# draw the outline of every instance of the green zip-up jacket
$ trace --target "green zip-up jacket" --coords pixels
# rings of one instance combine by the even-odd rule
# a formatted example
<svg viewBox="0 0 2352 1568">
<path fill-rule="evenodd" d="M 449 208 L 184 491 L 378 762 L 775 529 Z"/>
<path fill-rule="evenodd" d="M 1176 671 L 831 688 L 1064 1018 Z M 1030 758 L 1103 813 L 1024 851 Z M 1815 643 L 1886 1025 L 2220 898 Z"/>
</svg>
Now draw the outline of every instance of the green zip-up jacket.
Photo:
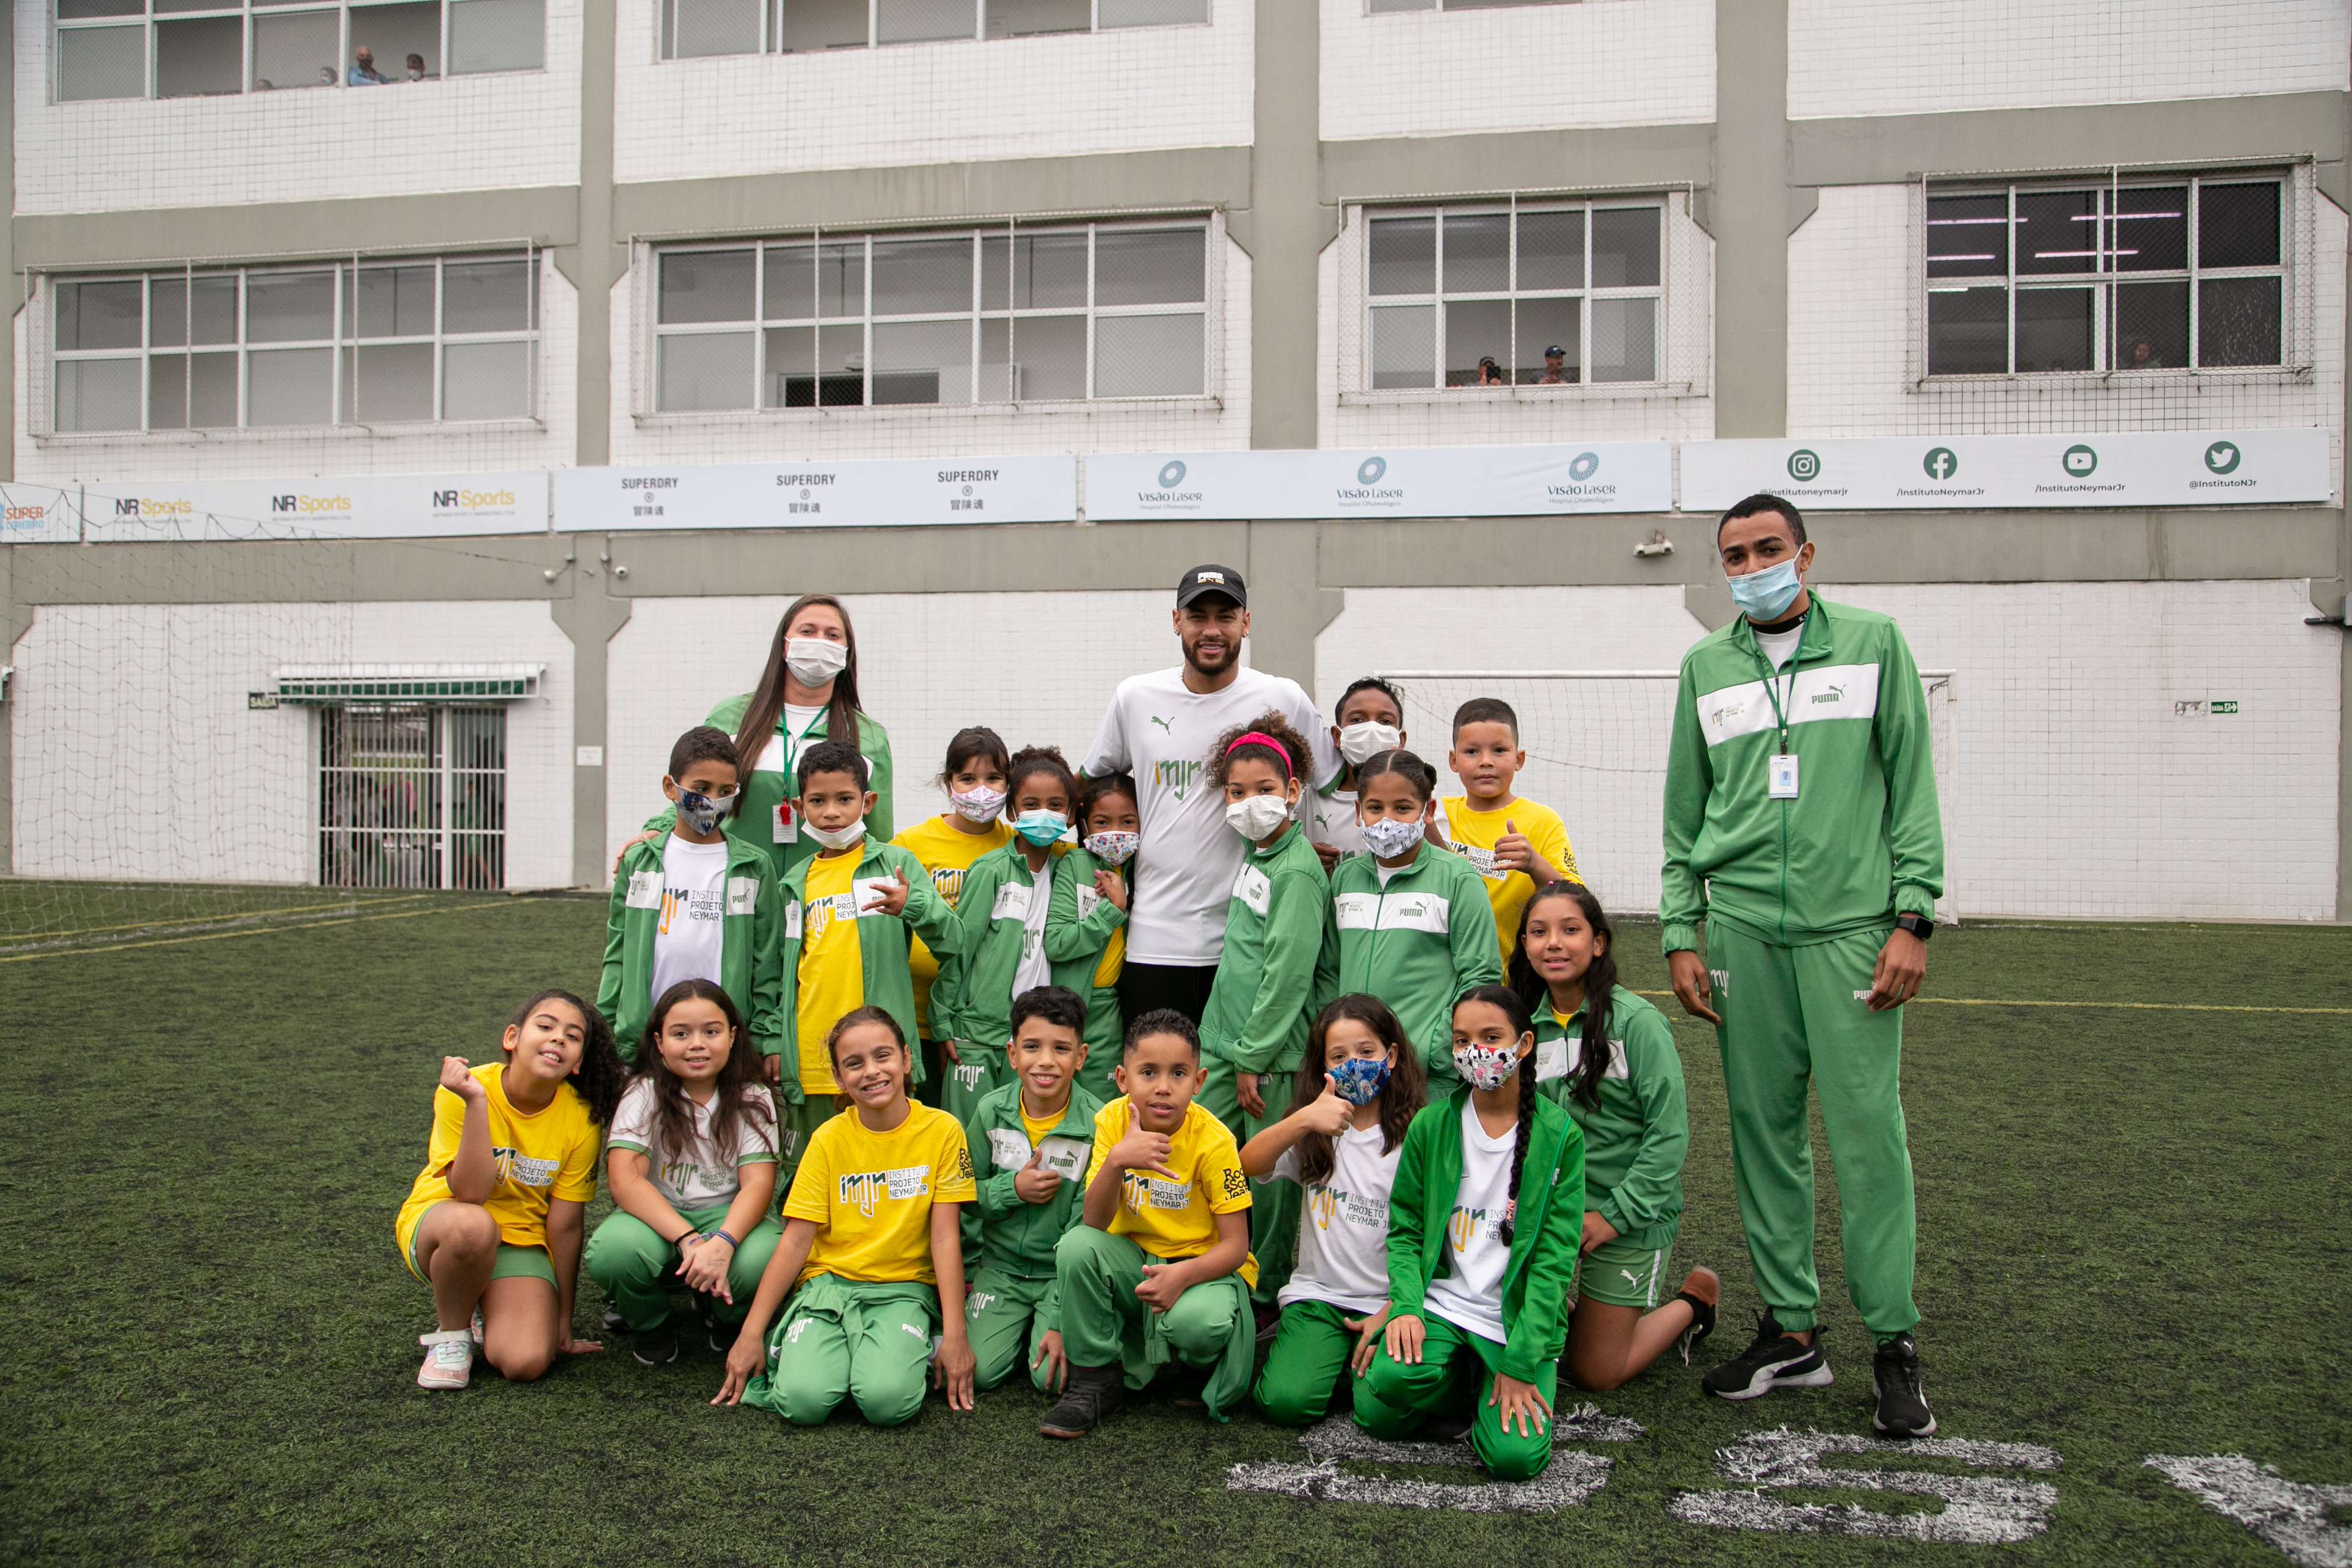
<svg viewBox="0 0 2352 1568">
<path fill-rule="evenodd" d="M 1651 1003 L 1620 984 L 1612 990 L 1609 1023 L 1611 1061 L 1599 1086 L 1599 1105 L 1589 1108 L 1571 1095 L 1571 1062 L 1580 1051 L 1586 1009 L 1580 1007 L 1564 1030 L 1549 1004 L 1535 1012 L 1538 1092 L 1562 1107 L 1581 1131 L 1584 1141 L 1584 1208 L 1597 1212 L 1629 1242 L 1644 1249 L 1661 1249 L 1675 1241 L 1684 1204 L 1681 1177 L 1688 1144 L 1685 1079 L 1668 1021 Z"/>
<path fill-rule="evenodd" d="M 1813 596 L 1804 620 L 1790 692 L 1788 668 L 1773 673 L 1745 616 L 1699 640 L 1683 658 L 1664 794 L 1663 951 L 1696 950 L 1699 922 L 1718 918 L 1768 943 L 1806 945 L 1885 925 L 1904 912 L 1931 917 L 1943 883 L 1943 845 L 1933 773 L 1927 707 L 1912 653 L 1890 616 Z M 1789 744 L 1800 762 L 1797 799 L 1769 798 L 1769 759 L 1781 747 L 1774 696 L 1787 711 Z"/>
<path fill-rule="evenodd" d="M 875 910 L 856 916 L 864 1002 L 889 1012 L 908 1043 L 917 1039 L 908 935 L 910 926 L 934 952 L 943 956 L 959 951 L 961 932 L 954 912 L 936 892 L 929 874 L 909 851 L 868 834 L 860 847 L 851 897 L 856 897 L 856 883 L 903 878 L 909 889 L 901 915 L 895 917 Z M 780 1089 L 786 1102 L 804 1103 L 799 1081 L 798 989 L 807 876 L 813 856 L 799 862 L 783 880 L 784 921 L 778 959 L 782 988 L 775 1054 L 780 1058 Z"/>
<path fill-rule="evenodd" d="M 1270 847 L 1249 847 L 1229 900 L 1223 950 L 1200 1025 L 1202 1053 L 1244 1073 L 1295 1072 L 1304 1052 L 1318 994 L 1336 981 L 1337 961 L 1325 962 L 1332 906 L 1330 882 L 1304 831 L 1290 824 Z"/>
<path fill-rule="evenodd" d="M 1055 1246 L 1065 1232 L 1082 1222 L 1085 1167 L 1091 1152 L 1095 1120 L 1102 1102 L 1073 1082 L 1065 1112 L 1047 1136 L 1071 1140 L 1079 1176 L 1064 1179 L 1046 1204 L 1030 1204 L 1020 1197 L 1013 1187 L 1013 1175 L 1030 1161 L 1030 1146 L 1021 1110 L 1021 1083 L 1000 1086 L 977 1102 L 964 1127 L 978 1192 L 977 1201 L 965 1208 L 963 1226 L 967 1257 L 1018 1279 L 1045 1279 L 1056 1276 Z M 1050 1315 L 1045 1327 L 1057 1327 L 1057 1312 Z"/>
<path fill-rule="evenodd" d="M 1485 880 L 1462 857 L 1423 842 L 1414 861 L 1381 884 L 1377 861 L 1367 852 L 1344 858 L 1332 873 L 1329 942 L 1338 960 L 1332 995 L 1368 992 L 1387 1003 L 1419 1051 L 1435 1099 L 1459 1081 L 1453 1065 L 1451 1034 L 1452 1005 L 1462 992 L 1501 980 L 1500 948 Z"/>
<path fill-rule="evenodd" d="M 1087 874 L 1087 894 L 1097 904 L 1086 921 L 1073 922 L 1094 933 L 1090 952 L 1079 951 L 1076 942 L 1055 953 L 1052 921 L 1055 902 L 1067 902 L 1074 910 L 1078 901 L 1069 851 L 1051 848 L 1043 877 L 1033 878 L 1018 837 L 978 858 L 966 872 L 954 914 L 962 930 L 961 946 L 953 960 L 944 955 L 932 994 L 933 1035 L 1000 1054 L 1009 1043 L 1012 991 L 1026 932 L 1023 913 L 1042 881 L 1047 900 L 1047 922 L 1040 936 L 1045 944 L 1051 982 L 1087 998 L 1103 942 L 1124 921 L 1124 914 L 1092 893 L 1090 869 Z"/>
<path fill-rule="evenodd" d="M 1058 858 L 1046 931 L 1046 955 L 1055 967 L 1055 984 L 1066 984 L 1088 1003 L 1085 1039 L 1089 1050 L 1089 1068 L 1101 1068 L 1106 1061 L 1116 1064 L 1123 1045 L 1123 1025 L 1115 985 L 1095 985 L 1107 947 L 1126 921 L 1127 913 L 1097 891 L 1094 879 L 1098 869 L 1113 869 L 1082 848 L 1073 848 Z M 1066 963 L 1076 979 L 1062 980 Z"/>
<path fill-rule="evenodd" d="M 1575 1274 L 1584 1208 L 1582 1134 L 1559 1106 L 1538 1095 L 1528 1151 L 1514 1195 L 1513 1235 L 1502 1283 L 1501 1312 L 1507 1337 L 1499 1369 L 1520 1381 L 1534 1382 L 1543 1364 L 1560 1355 L 1567 1329 L 1562 1300 Z M 1391 1198 L 1387 1253 L 1391 1316 L 1423 1315 L 1425 1289 L 1444 1264 L 1448 1227 L 1460 1190 L 1463 1164 L 1462 1116 L 1471 1092 L 1466 1085 L 1417 1112 L 1402 1142 Z"/>
<path fill-rule="evenodd" d="M 725 819 L 724 829 L 730 841 L 754 846 L 769 857 L 779 879 L 816 854 L 821 846 L 803 831 L 790 843 L 773 843 L 774 808 L 797 788 L 786 773 L 755 766 L 742 780 L 735 810 Z M 861 712 L 858 716 L 858 746 L 869 767 L 868 787 L 877 798 L 866 821 L 869 837 L 885 842 L 895 837 L 893 759 L 887 734 L 879 723 Z M 719 702 L 705 721 L 733 735 L 743 719 L 751 700 L 749 693 Z M 675 826 L 675 806 L 669 806 L 646 821 L 645 827 L 666 829 Z M 808 735 L 810 743 L 828 738 L 830 713 L 820 713 Z M 781 745 L 790 742 L 781 716 L 776 732 Z"/>
<path fill-rule="evenodd" d="M 782 988 L 779 950 L 784 923 L 781 886 L 764 853 L 730 839 L 728 843 L 719 983 L 744 1018 L 750 1043 L 765 1055 L 778 1052 Z M 610 898 L 606 942 L 596 1006 L 614 1029 L 616 1047 L 624 1062 L 631 1062 L 652 1010 L 650 988 L 663 889 L 665 837 L 632 843 L 623 853 Z"/>
</svg>

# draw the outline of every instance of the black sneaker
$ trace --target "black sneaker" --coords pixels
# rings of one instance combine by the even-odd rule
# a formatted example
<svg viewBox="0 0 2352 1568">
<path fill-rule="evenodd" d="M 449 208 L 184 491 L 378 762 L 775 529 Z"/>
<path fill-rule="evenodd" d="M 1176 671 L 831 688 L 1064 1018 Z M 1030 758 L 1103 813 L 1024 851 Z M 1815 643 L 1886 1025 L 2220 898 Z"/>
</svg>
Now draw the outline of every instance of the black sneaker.
<svg viewBox="0 0 2352 1568">
<path fill-rule="evenodd" d="M 1116 1363 L 1097 1367 L 1070 1366 L 1066 1391 L 1039 1425 L 1040 1435 L 1055 1438 L 1079 1438 L 1122 1405 L 1125 1393 L 1123 1366 Z"/>
<path fill-rule="evenodd" d="M 1451 1412 L 1430 1415 L 1412 1435 L 1415 1439 L 1441 1443 L 1459 1441 L 1467 1436 L 1475 1426 L 1474 1416 Z"/>
<path fill-rule="evenodd" d="M 667 1319 L 663 1323 L 648 1330 L 636 1331 L 633 1337 L 632 1354 L 640 1364 L 650 1366 L 665 1365 L 674 1362 L 679 1353 L 678 1339 L 674 1326 Z"/>
<path fill-rule="evenodd" d="M 709 1323 L 707 1343 L 712 1352 L 723 1356 L 730 1351 L 740 1333 L 741 1321 L 725 1322 L 714 1319 Z"/>
<path fill-rule="evenodd" d="M 1933 1436 L 1937 1425 L 1924 1397 L 1919 1357 L 1914 1338 L 1906 1332 L 1878 1347 L 1874 1357 L 1874 1381 L 1877 1403 L 1873 1425 L 1877 1432 L 1894 1439 L 1918 1438 Z"/>
<path fill-rule="evenodd" d="M 1181 1363 L 1171 1363 L 1167 1371 L 1169 1395 L 1173 1407 L 1181 1410 L 1205 1410 L 1204 1390 L 1213 1369 L 1195 1367 Z"/>
<path fill-rule="evenodd" d="M 1744 1353 L 1710 1370 L 1701 1380 L 1705 1391 L 1730 1400 L 1749 1400 L 1781 1387 L 1822 1387 L 1832 1384 L 1833 1376 L 1826 1363 L 1817 1328 L 1813 1343 L 1806 1344 L 1782 1330 L 1769 1310 L 1759 1315 L 1755 1340 Z"/>
<path fill-rule="evenodd" d="M 616 1334 L 625 1331 L 625 1322 L 618 1308 L 608 1304 L 602 1313 L 602 1324 L 606 1333 Z"/>
</svg>

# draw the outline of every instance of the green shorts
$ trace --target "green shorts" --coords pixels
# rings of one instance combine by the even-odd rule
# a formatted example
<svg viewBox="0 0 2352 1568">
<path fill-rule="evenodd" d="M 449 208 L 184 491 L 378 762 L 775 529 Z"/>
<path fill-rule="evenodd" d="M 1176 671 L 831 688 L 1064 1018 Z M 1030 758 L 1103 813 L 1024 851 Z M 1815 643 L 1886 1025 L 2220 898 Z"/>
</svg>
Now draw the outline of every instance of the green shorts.
<svg viewBox="0 0 2352 1568">
<path fill-rule="evenodd" d="M 1666 1275 L 1673 1246 L 1653 1249 L 1635 1246 L 1620 1237 L 1602 1244 L 1580 1259 L 1577 1284 L 1580 1298 L 1606 1304 L 1646 1310 L 1654 1309 L 1675 1295 Z"/>
<path fill-rule="evenodd" d="M 544 1245 L 518 1246 L 500 1241 L 497 1248 L 490 1279 L 529 1277 L 543 1279 L 551 1289 L 558 1287 L 550 1252 Z M 430 1282 L 420 1267 L 415 1254 L 415 1236 L 424 1216 L 433 1205 L 418 1214 L 418 1226 L 410 1234 L 403 1248 L 404 1258 L 413 1274 L 429 1287 Z"/>
</svg>

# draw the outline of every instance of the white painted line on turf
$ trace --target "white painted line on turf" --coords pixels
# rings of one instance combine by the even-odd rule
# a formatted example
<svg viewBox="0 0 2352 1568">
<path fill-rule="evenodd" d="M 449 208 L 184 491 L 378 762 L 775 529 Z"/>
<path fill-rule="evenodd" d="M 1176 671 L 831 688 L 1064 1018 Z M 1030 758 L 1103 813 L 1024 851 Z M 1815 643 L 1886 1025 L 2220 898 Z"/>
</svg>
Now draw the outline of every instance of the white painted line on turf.
<svg viewBox="0 0 2352 1568">
<path fill-rule="evenodd" d="M 1559 1414 L 1552 1424 L 1553 1455 L 1544 1472 L 1530 1481 L 1446 1483 L 1416 1479 L 1360 1475 L 1339 1468 L 1345 1461 L 1478 1468 L 1478 1462 L 1465 1440 L 1437 1442 L 1381 1440 L 1364 1433 L 1347 1415 L 1332 1415 L 1300 1436 L 1312 1463 L 1265 1461 L 1234 1465 L 1226 1472 L 1229 1490 L 1283 1494 L 1310 1500 L 1339 1501 L 1474 1512 L 1541 1513 L 1579 1505 L 1606 1484 L 1613 1462 L 1608 1458 L 1559 1447 L 1565 1442 L 1628 1442 L 1643 1435 L 1638 1422 L 1603 1415 L 1588 1404 Z"/>
<path fill-rule="evenodd" d="M 1782 1429 L 1745 1436 L 1716 1456 L 1718 1477 L 1756 1489 L 1681 1492 L 1669 1502 L 1670 1514 L 1685 1522 L 1733 1529 L 1906 1539 L 1941 1543 L 2008 1545 L 2047 1531 L 2057 1500 L 2056 1488 L 2045 1482 L 1898 1470 L 1824 1467 L 1821 1459 L 1829 1455 L 1906 1455 L 1955 1460 L 1985 1468 L 2057 1469 L 2058 1453 L 2042 1446 L 1943 1438 L 1895 1441 L 1843 1434 Z M 1790 1488 L 1864 1489 L 1938 1497 L 1946 1505 L 1939 1513 L 1885 1513 L 1857 1505 L 1797 1504 L 1771 1497 L 1770 1489 Z"/>
<path fill-rule="evenodd" d="M 2258 1465 L 2242 1455 L 2186 1456 L 2154 1455 L 2144 1461 L 2209 1508 L 2251 1530 L 2302 1568 L 2352 1568 L 2352 1527 L 2336 1522 L 2330 1509 L 2352 1506 L 2352 1485 L 2297 1483 L 2284 1479 L 2273 1465 Z"/>
</svg>

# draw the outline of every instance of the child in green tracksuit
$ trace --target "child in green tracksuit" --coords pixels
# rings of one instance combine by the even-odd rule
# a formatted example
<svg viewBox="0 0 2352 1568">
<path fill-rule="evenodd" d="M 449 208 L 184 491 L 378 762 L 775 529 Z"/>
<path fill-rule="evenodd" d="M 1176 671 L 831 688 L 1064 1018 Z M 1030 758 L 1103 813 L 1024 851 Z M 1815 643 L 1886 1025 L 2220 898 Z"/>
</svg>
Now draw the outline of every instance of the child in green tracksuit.
<svg viewBox="0 0 2352 1568">
<path fill-rule="evenodd" d="M 1713 1331 L 1721 1283 L 1714 1269 L 1697 1267 L 1670 1296 L 1665 1275 L 1683 1206 L 1681 1173 L 1688 1142 L 1683 1071 L 1667 1021 L 1650 1003 L 1616 983 L 1612 930 L 1596 897 L 1580 883 L 1559 881 L 1538 889 L 1521 908 L 1510 966 L 1510 985 L 1535 1017 L 1537 1089 L 1568 1112 L 1585 1137 L 1585 1189 L 1578 1304 L 1566 1350 L 1570 1376 L 1582 1389 L 1612 1390 L 1643 1370 L 1670 1345 L 1680 1344 L 1686 1363 L 1689 1347 Z"/>
<path fill-rule="evenodd" d="M 747 1024 L 751 1047 L 771 1056 L 780 1049 L 782 983 L 780 948 L 783 921 L 781 884 L 763 852 L 727 837 L 723 822 L 738 794 L 737 755 L 730 737 L 716 728 L 698 725 L 676 741 L 661 788 L 676 807 L 676 825 L 663 837 L 634 841 L 623 851 L 613 886 L 597 1007 L 613 1029 L 622 1061 L 633 1063 L 656 999 L 681 980 L 706 979 L 722 986 Z"/>
<path fill-rule="evenodd" d="M 1067 1364 L 1059 1327 L 1055 1247 L 1065 1231 L 1079 1222 L 1085 1168 L 1101 1101 L 1076 1085 L 1088 1051 L 1083 1038 L 1087 1005 L 1066 987 L 1045 985 L 1013 999 L 1007 1061 L 1013 1079 L 982 1098 L 965 1126 L 978 1194 L 964 1220 L 966 1251 L 978 1257 L 965 1310 L 976 1361 L 975 1387 L 993 1389 L 1024 1363 L 1037 1390 L 1057 1394 L 1066 1381 Z"/>
<path fill-rule="evenodd" d="M 1461 1088 L 1419 1113 L 1407 1131 L 1391 1196 L 1387 1257 L 1391 1313 L 1381 1351 L 1355 1387 L 1354 1419 L 1375 1437 L 1402 1438 L 1433 1415 L 1470 1416 L 1469 1445 L 1493 1477 L 1508 1482 L 1530 1479 L 1549 1466 L 1558 1356 L 1563 1344 L 1563 1300 L 1574 1274 L 1583 1191 L 1582 1134 L 1559 1108 L 1536 1092 L 1533 1027 L 1517 994 L 1499 985 L 1481 985 L 1453 1009 L 1453 1053 Z"/>
<path fill-rule="evenodd" d="M 1331 940 L 1337 958 L 1336 991 L 1376 994 L 1394 1010 L 1423 1060 L 1433 1099 L 1444 1098 L 1455 1083 L 1449 1042 L 1454 1001 L 1472 987 L 1496 983 L 1501 978 L 1500 946 L 1485 881 L 1467 861 L 1423 837 L 1433 817 L 1434 771 L 1412 752 L 1396 749 L 1372 757 L 1360 770 L 1357 801 L 1367 852 L 1343 859 L 1332 875 Z"/>
<path fill-rule="evenodd" d="M 1125 917 L 1132 899 L 1130 869 L 1139 841 L 1139 811 L 1133 777 L 1122 773 L 1086 781 L 1081 805 L 1081 847 L 1067 858 L 1069 878 L 1056 883 L 1056 900 L 1048 919 L 1048 952 L 1056 962 L 1095 953 L 1086 1032 L 1087 1063 L 1079 1079 L 1082 1087 L 1105 1103 L 1119 1095 L 1114 1078 L 1121 1057 L 1123 1021 L 1117 988 L 1126 953 Z M 1111 916 L 1096 917 L 1106 903 L 1118 907 L 1117 921 L 1097 941 L 1096 933 Z"/>
<path fill-rule="evenodd" d="M 1325 964 L 1330 885 L 1318 857 L 1294 816 L 1311 752 L 1281 714 L 1271 710 L 1223 734 L 1208 763 L 1210 780 L 1225 794 L 1227 824 L 1250 845 L 1229 899 L 1223 951 L 1201 1022 L 1204 1079 L 1199 1100 L 1240 1139 L 1254 1136 L 1278 1120 L 1267 1104 L 1267 1089 L 1297 1073 L 1305 1050 L 1314 1000 L 1333 980 Z M 1253 1293 L 1260 1316 L 1270 1317 L 1289 1274 L 1297 1236 L 1298 1187 L 1254 1183 L 1250 1238 L 1260 1273 Z"/>
</svg>

